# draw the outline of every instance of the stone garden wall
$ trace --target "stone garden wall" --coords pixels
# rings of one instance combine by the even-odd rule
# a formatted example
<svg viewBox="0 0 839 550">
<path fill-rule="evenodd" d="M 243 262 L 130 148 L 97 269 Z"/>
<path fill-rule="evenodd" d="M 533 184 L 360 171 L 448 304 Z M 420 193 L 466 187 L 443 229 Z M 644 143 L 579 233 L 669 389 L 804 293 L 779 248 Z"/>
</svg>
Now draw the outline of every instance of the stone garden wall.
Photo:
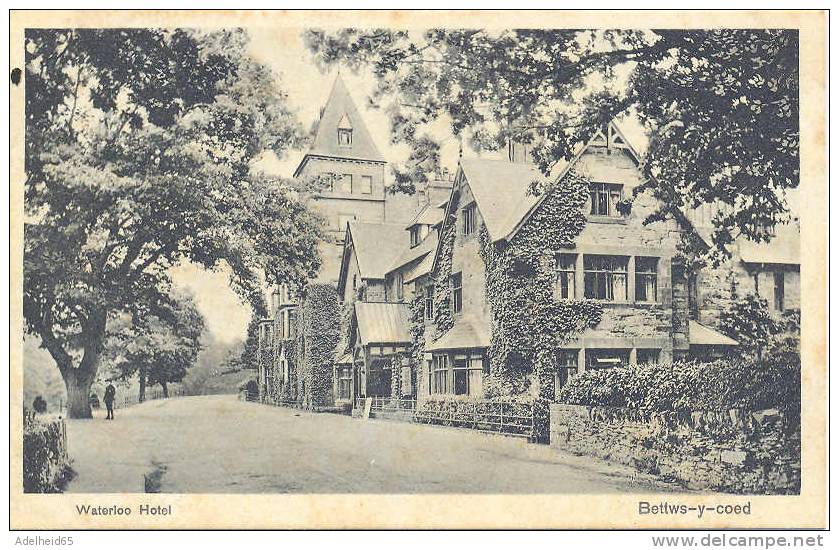
<svg viewBox="0 0 839 550">
<path fill-rule="evenodd" d="M 711 490 L 743 494 L 798 494 L 800 490 L 800 422 L 798 418 L 791 418 L 775 409 L 752 411 L 733 409 L 729 411 L 699 411 L 688 414 L 664 413 L 643 415 L 634 409 L 618 407 L 590 407 L 577 405 L 553 404 L 550 408 L 550 444 L 573 453 L 594 456 L 635 467 L 639 470 L 675 480 L 692 489 Z"/>
</svg>

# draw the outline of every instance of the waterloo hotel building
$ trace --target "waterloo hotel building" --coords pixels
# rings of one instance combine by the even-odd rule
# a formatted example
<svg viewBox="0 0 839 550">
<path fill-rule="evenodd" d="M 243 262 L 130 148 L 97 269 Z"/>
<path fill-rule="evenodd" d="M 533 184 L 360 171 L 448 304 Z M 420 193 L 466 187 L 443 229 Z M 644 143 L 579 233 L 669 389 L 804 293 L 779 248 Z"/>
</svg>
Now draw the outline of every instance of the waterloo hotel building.
<svg viewBox="0 0 839 550">
<path fill-rule="evenodd" d="M 461 395 L 482 398 L 484 378 L 491 370 L 487 354 L 492 338 L 491 316 L 485 293 L 486 268 L 479 252 L 478 236 L 482 227 L 496 246 L 512 242 L 540 209 L 543 199 L 528 192 L 531 183 L 542 176 L 520 146 L 511 145 L 504 159 L 461 158 L 453 177 L 438 178 L 412 197 L 384 194 L 386 165 L 343 83 L 337 79 L 323 112 L 314 143 L 295 174 L 334 174 L 333 186 L 318 197 L 317 206 L 329 219 L 335 240 L 323 247 L 324 265 L 320 279 L 336 283 L 340 300 L 354 305 L 348 329 L 335 354 L 332 405 L 356 406 L 363 397 L 397 397 L 417 403 L 430 398 Z M 718 331 L 719 315 L 730 302 L 750 292 L 763 296 L 778 315 L 799 308 L 799 234 L 797 221 L 778 228 L 771 243 L 735 242 L 728 264 L 687 277 L 674 260 L 682 232 L 690 230 L 709 240 L 712 211 L 708 208 L 686 213 L 681 220 L 642 224 L 658 204 L 648 192 L 636 196 L 629 211 L 618 206 L 642 180 L 639 154 L 618 126 L 611 123 L 578 148 L 574 157 L 550 176 L 558 184 L 572 169 L 590 182 L 586 226 L 571 248 L 543 263 L 553 270 L 556 283 L 553 299 L 592 299 L 603 303 L 602 320 L 567 343 L 557 356 L 555 378 L 557 391 L 577 372 L 694 356 L 706 358 L 729 350 L 738 343 Z M 271 318 L 264 321 L 260 339 L 268 350 L 271 340 L 289 338 L 295 302 L 276 292 Z M 445 334 L 437 334 L 434 324 L 434 282 L 446 265 L 454 325 Z M 423 296 L 424 343 L 420 365 L 407 360 L 412 342 L 409 305 L 416 296 Z M 287 372 L 282 350 L 276 347 L 273 373 L 260 369 L 260 382 Z M 439 237 L 449 230 L 455 231 L 454 246 L 442 248 Z"/>
</svg>

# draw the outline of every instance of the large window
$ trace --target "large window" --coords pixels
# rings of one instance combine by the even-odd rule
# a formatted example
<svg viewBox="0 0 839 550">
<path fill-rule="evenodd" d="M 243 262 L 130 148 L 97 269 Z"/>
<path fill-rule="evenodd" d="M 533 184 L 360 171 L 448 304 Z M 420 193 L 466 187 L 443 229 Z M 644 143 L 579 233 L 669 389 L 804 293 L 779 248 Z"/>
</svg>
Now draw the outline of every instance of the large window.
<svg viewBox="0 0 839 550">
<path fill-rule="evenodd" d="M 462 235 L 470 235 L 476 230 L 476 205 L 473 203 L 463 208 L 462 213 Z"/>
<path fill-rule="evenodd" d="M 351 367 L 338 367 L 338 399 L 351 399 L 352 376 L 352 372 Z"/>
<path fill-rule="evenodd" d="M 621 215 L 617 209 L 617 204 L 622 198 L 623 186 L 619 184 L 597 183 L 591 183 L 589 187 L 590 199 L 591 204 L 590 215 L 617 217 Z"/>
<path fill-rule="evenodd" d="M 432 285 L 430 285 L 425 288 L 425 319 L 433 319 L 434 313 L 434 289 Z"/>
<path fill-rule="evenodd" d="M 561 388 L 565 386 L 572 377 L 578 372 L 578 350 L 575 349 L 559 350 L 557 357 L 557 365 L 555 377 L 555 396 L 557 396 Z"/>
<path fill-rule="evenodd" d="M 293 339 L 296 335 L 296 331 L 297 317 L 296 311 L 290 310 L 288 313 L 288 320 L 289 326 L 288 337 Z"/>
<path fill-rule="evenodd" d="M 343 174 L 339 176 L 340 182 L 340 188 L 341 192 L 351 194 L 352 192 L 352 187 L 353 181 L 352 174 Z"/>
<path fill-rule="evenodd" d="M 372 176 L 366 175 L 362 175 L 360 185 L 360 192 L 364 194 L 372 194 Z"/>
<path fill-rule="evenodd" d="M 584 255 L 584 273 L 585 297 L 591 299 L 597 299 L 609 301 L 627 301 L 627 274 L 628 256 Z"/>
<path fill-rule="evenodd" d="M 452 296 L 451 298 L 452 302 L 452 311 L 455 313 L 462 311 L 462 274 L 461 272 L 452 275 L 450 280 Z"/>
<path fill-rule="evenodd" d="M 432 375 L 430 379 L 430 393 L 437 394 L 472 395 L 479 396 L 483 394 L 483 377 L 485 370 L 486 359 L 483 354 L 476 352 L 467 353 L 463 352 L 451 356 L 447 354 L 435 355 L 432 362 Z"/>
<path fill-rule="evenodd" d="M 657 275 L 658 259 L 651 257 L 636 257 L 635 264 L 635 300 L 641 302 L 653 302 L 657 301 Z"/>
<path fill-rule="evenodd" d="M 575 279 L 576 255 L 572 254 L 560 254 L 558 257 L 558 269 L 556 287 L 556 297 L 560 299 L 575 299 Z"/>
</svg>

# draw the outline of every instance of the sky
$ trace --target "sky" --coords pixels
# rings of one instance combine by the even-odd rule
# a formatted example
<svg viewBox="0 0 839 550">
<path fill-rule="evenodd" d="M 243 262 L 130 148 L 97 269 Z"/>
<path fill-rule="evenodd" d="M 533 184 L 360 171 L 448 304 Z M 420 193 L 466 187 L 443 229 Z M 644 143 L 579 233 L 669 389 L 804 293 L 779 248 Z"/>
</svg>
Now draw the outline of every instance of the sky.
<svg viewBox="0 0 839 550">
<path fill-rule="evenodd" d="M 302 40 L 299 30 L 259 27 L 247 29 L 251 36 L 250 51 L 254 57 L 274 70 L 282 88 L 288 95 L 288 103 L 306 130 L 317 120 L 321 107 L 325 104 L 338 72 L 337 68 L 323 74 L 317 67 Z M 242 303 L 228 285 L 229 272 L 224 270 L 209 273 L 193 265 L 180 265 L 171 271 L 176 285 L 190 289 L 194 295 L 198 309 L 205 317 L 208 330 L 220 341 L 230 343 L 243 338 L 251 315 L 250 307 Z M 367 107 L 366 97 L 373 88 L 375 79 L 370 75 L 357 75 L 343 68 L 341 74 L 377 145 L 386 159 L 396 160 L 408 154 L 403 147 L 390 145 L 388 120 L 384 113 Z M 271 154 L 266 155 L 255 164 L 255 168 L 277 176 L 291 177 L 306 150 L 288 151 L 283 159 Z M 454 140 L 449 140 L 442 153 L 443 161 L 453 171 L 456 165 L 459 144 Z"/>
</svg>

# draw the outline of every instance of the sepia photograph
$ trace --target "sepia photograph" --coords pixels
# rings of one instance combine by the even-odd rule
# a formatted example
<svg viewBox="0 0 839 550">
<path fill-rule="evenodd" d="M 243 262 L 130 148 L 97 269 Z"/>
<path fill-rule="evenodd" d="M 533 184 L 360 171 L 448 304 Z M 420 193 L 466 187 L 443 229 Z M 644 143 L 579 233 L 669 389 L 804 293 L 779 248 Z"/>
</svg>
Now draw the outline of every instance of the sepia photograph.
<svg viewBox="0 0 839 550">
<path fill-rule="evenodd" d="M 214 528 L 206 510 L 238 503 L 244 515 L 234 527 L 639 527 L 826 526 L 826 277 L 825 12 L 722 13 L 696 12 L 696 26 L 659 11 L 645 24 L 640 13 L 478 12 L 239 12 L 13 12 L 10 48 L 12 231 L 11 524 L 29 528 Z M 521 519 L 444 512 L 471 498 L 521 504 Z M 547 516 L 540 502 L 575 508 L 572 497 L 617 507 L 625 517 Z M 265 504 L 294 497 L 300 519 L 284 517 Z M 375 512 L 395 497 L 393 515 Z"/>
</svg>

